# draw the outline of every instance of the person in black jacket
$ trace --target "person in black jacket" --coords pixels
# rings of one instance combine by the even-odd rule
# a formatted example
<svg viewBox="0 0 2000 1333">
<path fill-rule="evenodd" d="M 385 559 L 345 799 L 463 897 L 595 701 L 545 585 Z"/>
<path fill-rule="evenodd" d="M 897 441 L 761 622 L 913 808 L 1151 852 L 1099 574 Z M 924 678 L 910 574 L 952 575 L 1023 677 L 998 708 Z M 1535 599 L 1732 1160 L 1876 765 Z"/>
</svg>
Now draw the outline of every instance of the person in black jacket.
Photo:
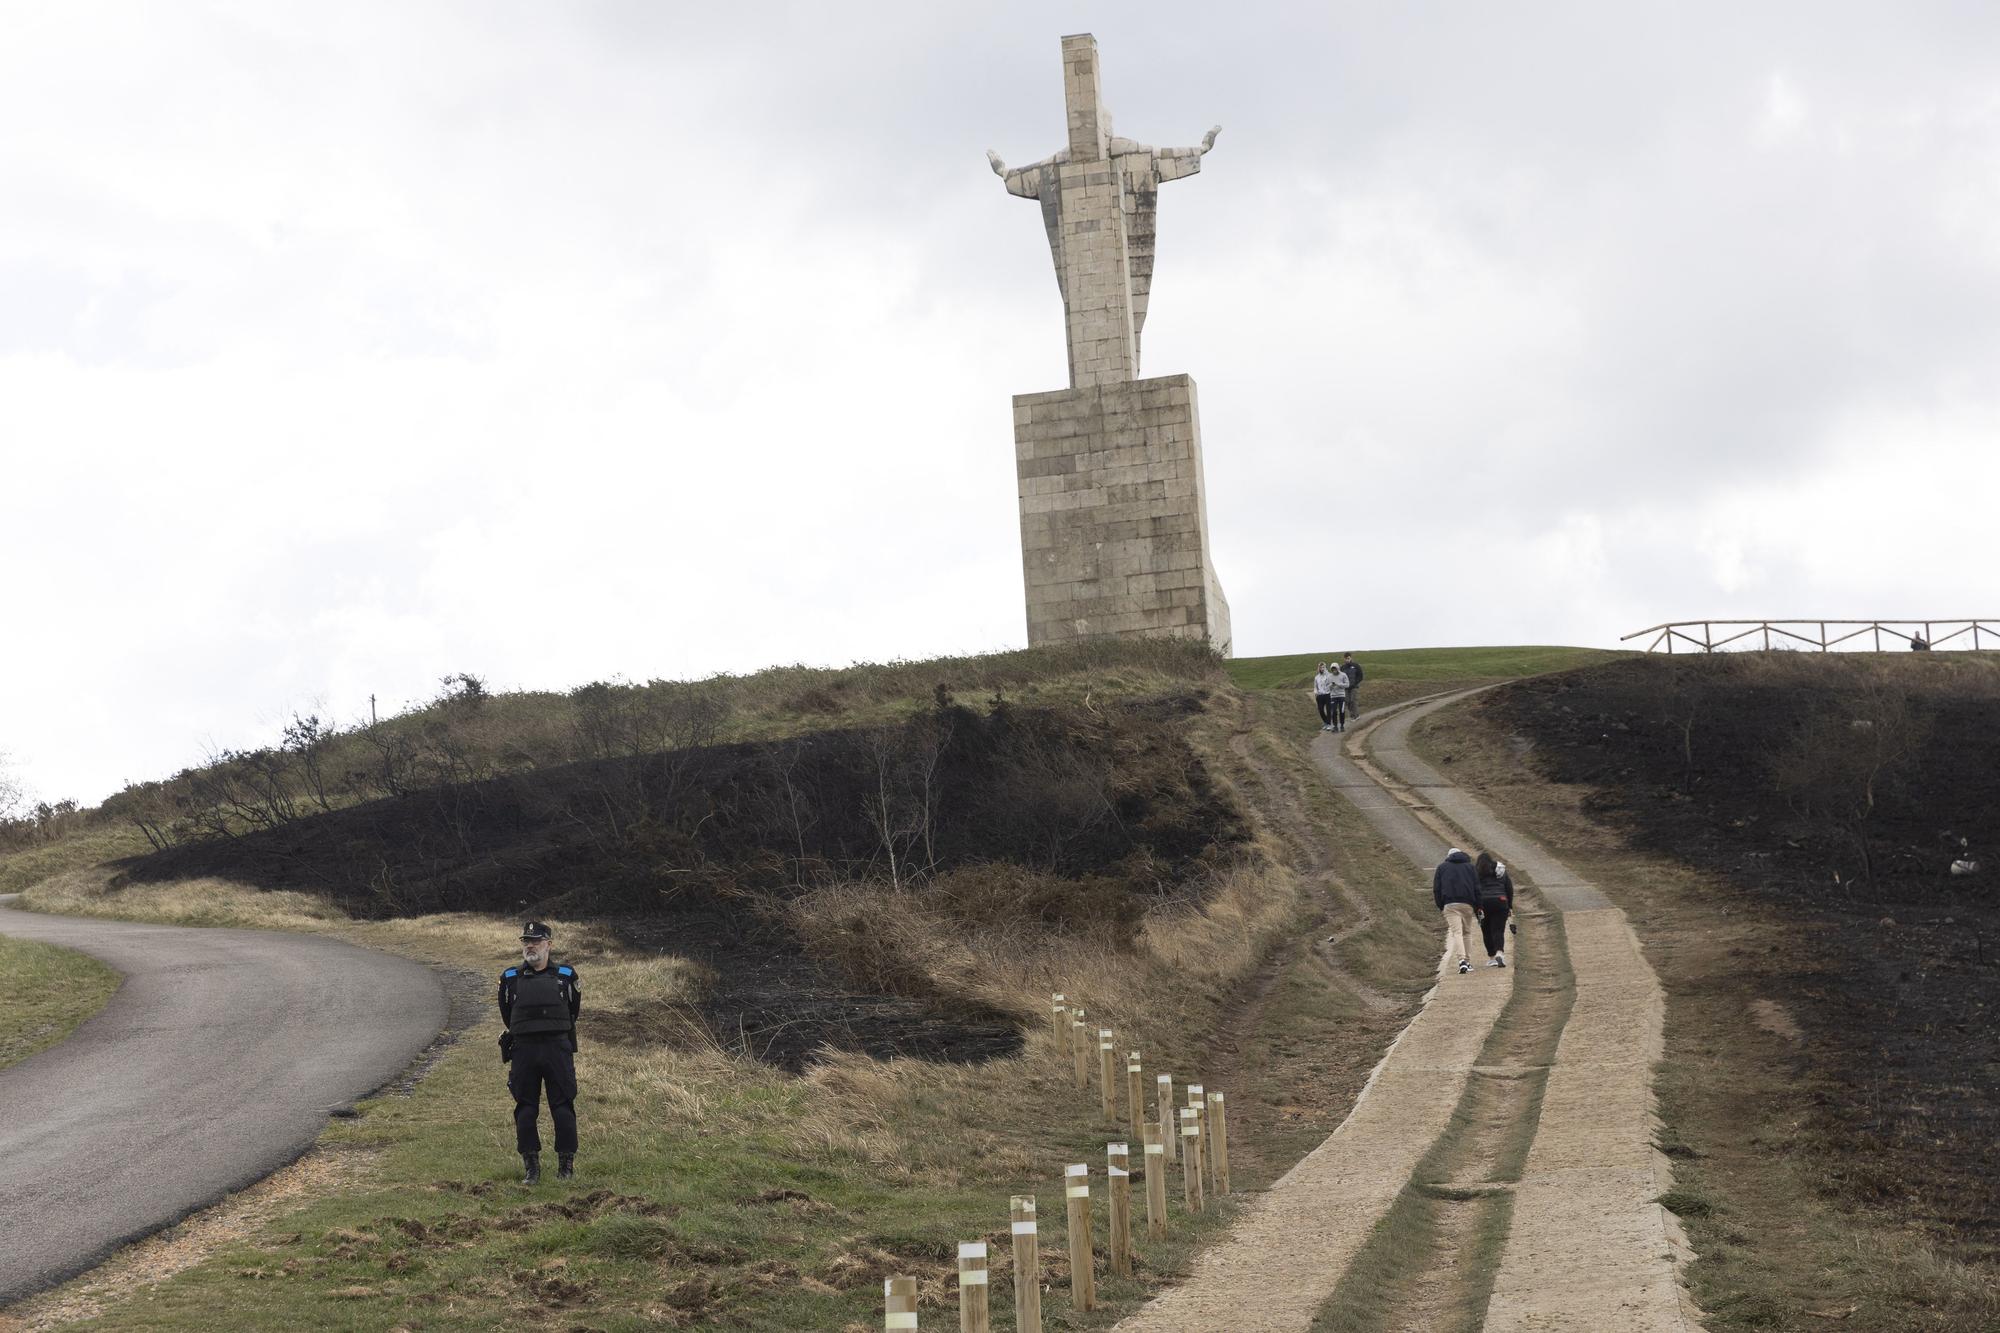
<svg viewBox="0 0 2000 1333">
<path fill-rule="evenodd" d="M 1446 918 L 1447 932 L 1445 963 L 1449 965 L 1452 954 L 1457 952 L 1459 973 L 1468 973 L 1471 969 L 1469 960 L 1470 944 L 1479 903 L 1479 882 L 1470 857 L 1460 849 L 1453 847 L 1434 872 L 1434 902 Z"/>
<path fill-rule="evenodd" d="M 1361 664 L 1354 660 L 1353 653 L 1344 653 L 1344 658 L 1338 669 L 1347 676 L 1349 682 L 1346 708 L 1348 719 L 1358 718 L 1358 688 L 1363 679 L 1363 670 Z"/>
<path fill-rule="evenodd" d="M 574 1103 L 578 1092 L 573 1058 L 581 999 L 580 981 L 574 968 L 551 960 L 552 930 L 546 923 L 531 921 L 524 925 L 521 937 L 523 964 L 506 969 L 499 982 L 498 1006 L 507 1030 L 500 1038 L 503 1062 L 510 1062 L 509 1089 L 513 1096 L 517 1146 L 524 1163 L 524 1185 L 534 1185 L 540 1180 L 539 1108 L 545 1090 L 553 1122 L 559 1179 L 572 1179 L 578 1142 Z"/>
<path fill-rule="evenodd" d="M 1475 860 L 1474 866 L 1478 881 L 1480 924 L 1490 966 L 1503 968 L 1507 965 L 1504 954 L 1507 923 L 1515 890 L 1505 865 L 1499 862 L 1488 852 L 1482 851 Z"/>
</svg>

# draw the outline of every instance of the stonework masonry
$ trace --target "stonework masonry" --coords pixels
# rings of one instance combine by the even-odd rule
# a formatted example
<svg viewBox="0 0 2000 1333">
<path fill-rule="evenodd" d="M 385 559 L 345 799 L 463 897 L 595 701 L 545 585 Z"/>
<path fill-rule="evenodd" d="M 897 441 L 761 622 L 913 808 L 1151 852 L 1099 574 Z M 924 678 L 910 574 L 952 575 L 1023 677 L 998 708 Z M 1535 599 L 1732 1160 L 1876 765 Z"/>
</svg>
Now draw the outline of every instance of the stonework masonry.
<svg viewBox="0 0 2000 1333">
<path fill-rule="evenodd" d="M 1016 453 L 1030 645 L 1101 636 L 1202 638 L 1226 655 L 1232 646 L 1228 608 L 1210 558 L 1195 383 L 1186 375 L 1139 379 L 1141 337 L 1151 288 L 1159 185 L 1197 172 L 1220 130 L 1211 130 L 1199 148 L 1156 148 L 1114 136 L 1102 98 L 1097 43 L 1086 34 L 1062 38 L 1067 147 L 1046 160 L 1015 170 L 987 154 L 1011 194 L 1039 201 L 1065 312 L 1071 388 L 1014 397 Z"/>
<path fill-rule="evenodd" d="M 1226 654 L 1231 642 L 1229 610 L 1209 557 L 1196 387 L 1190 376 L 1178 375 L 1018 396 L 1013 398 L 1029 643 L 1040 644 L 1098 636 L 1203 638 Z"/>
</svg>

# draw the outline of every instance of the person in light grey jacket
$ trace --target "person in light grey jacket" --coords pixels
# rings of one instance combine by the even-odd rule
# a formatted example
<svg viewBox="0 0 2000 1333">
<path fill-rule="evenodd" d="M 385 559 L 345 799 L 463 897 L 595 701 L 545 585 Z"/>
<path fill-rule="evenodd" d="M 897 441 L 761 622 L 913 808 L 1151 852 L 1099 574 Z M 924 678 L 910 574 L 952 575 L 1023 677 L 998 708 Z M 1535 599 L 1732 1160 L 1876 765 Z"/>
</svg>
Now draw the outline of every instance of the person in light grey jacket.
<svg viewBox="0 0 2000 1333">
<path fill-rule="evenodd" d="M 1313 682 L 1313 690 L 1316 706 L 1322 723 L 1321 730 L 1325 732 L 1333 730 L 1332 692 L 1335 673 L 1330 670 L 1327 663 L 1321 662 L 1317 667 Z"/>
<path fill-rule="evenodd" d="M 1351 687 L 1349 677 L 1343 672 L 1334 668 L 1330 673 L 1331 679 L 1330 696 L 1332 719 L 1331 731 L 1344 732 L 1346 723 L 1348 695 Z"/>
</svg>

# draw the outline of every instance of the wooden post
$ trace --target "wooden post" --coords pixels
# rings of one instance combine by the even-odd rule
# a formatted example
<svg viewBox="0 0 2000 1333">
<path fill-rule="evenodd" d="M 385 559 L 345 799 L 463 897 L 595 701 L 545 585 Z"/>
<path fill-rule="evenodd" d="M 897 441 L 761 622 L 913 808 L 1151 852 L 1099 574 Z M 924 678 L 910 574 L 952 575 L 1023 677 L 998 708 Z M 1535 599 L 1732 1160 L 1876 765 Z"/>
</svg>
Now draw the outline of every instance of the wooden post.
<svg viewBox="0 0 2000 1333">
<path fill-rule="evenodd" d="M 1192 1107 L 1179 1110 L 1184 1190 L 1184 1200 L 1190 1212 L 1199 1213 L 1205 1209 L 1205 1196 L 1203 1188 L 1199 1128 L 1195 1121 L 1196 1113 Z"/>
<path fill-rule="evenodd" d="M 1128 1052 L 1127 1063 L 1127 1091 L 1130 1115 L 1131 1141 L 1143 1143 L 1145 1119 L 1144 1111 L 1142 1066 L 1139 1051 Z"/>
<path fill-rule="evenodd" d="M 1073 1084 L 1079 1090 L 1087 1089 L 1088 1083 L 1089 1048 L 1088 1034 L 1085 1024 L 1080 1017 L 1072 1022 Z"/>
<path fill-rule="evenodd" d="M 1091 1208 L 1087 1163 L 1068 1166 L 1066 1173 L 1067 1214 L 1072 1278 L 1072 1305 L 1076 1311 L 1088 1311 L 1096 1308 L 1094 1274 L 1093 1239 L 1091 1233 Z"/>
<path fill-rule="evenodd" d="M 1881 627 L 1879 622 L 1872 626 L 1874 645 L 1874 651 L 1881 652 Z"/>
<path fill-rule="evenodd" d="M 1042 1333 L 1039 1269 L 1038 1230 L 1035 1196 L 1014 1196 L 1011 1201 L 1016 1323 L 1017 1333 Z"/>
<path fill-rule="evenodd" d="M 1214 1176 L 1219 1194 L 1226 1195 L 1231 1192 L 1229 1170 L 1225 1096 L 1222 1091 L 1208 1093 L 1210 1131 L 1207 1143 L 1215 1161 Z"/>
<path fill-rule="evenodd" d="M 1158 1126 L 1149 1123 L 1143 1126 L 1142 1138 L 1144 1146 L 1149 1239 L 1158 1240 L 1167 1236 L 1166 1149 Z"/>
<path fill-rule="evenodd" d="M 1131 1217 L 1129 1144 L 1113 1143 L 1107 1146 L 1108 1173 L 1110 1266 L 1113 1273 L 1124 1278 L 1132 1275 L 1131 1250 Z"/>
<path fill-rule="evenodd" d="M 916 1308 L 917 1294 L 917 1280 L 913 1277 L 885 1278 L 885 1313 L 883 1326 L 885 1330 L 914 1330 L 919 1327 Z"/>
<path fill-rule="evenodd" d="M 1117 1119 L 1117 1109 L 1114 1037 L 1114 1029 L 1102 1028 L 1098 1033 L 1102 1113 L 1105 1121 L 1115 1123 Z"/>
<path fill-rule="evenodd" d="M 1052 1023 L 1055 1048 L 1059 1054 L 1065 1053 L 1065 1042 L 1067 1034 L 1068 1008 L 1065 994 L 1055 992 L 1052 996 Z"/>
<path fill-rule="evenodd" d="M 1197 1130 L 1206 1130 L 1206 1102 L 1204 1086 L 1200 1084 L 1190 1084 L 1187 1088 L 1187 1105 L 1195 1111 L 1194 1120 Z M 1196 1139 L 1201 1151 L 1199 1159 L 1204 1183 L 1212 1184 L 1212 1155 L 1208 1150 L 1207 1133 L 1199 1133 Z"/>
<path fill-rule="evenodd" d="M 1769 624 L 1765 624 L 1762 628 L 1763 644 L 1764 651 L 1770 651 L 1771 645 Z"/>
<path fill-rule="evenodd" d="M 1196 1101 L 1197 1123 L 1202 1131 L 1200 1138 L 1205 1179 L 1210 1194 L 1220 1194 L 1214 1134 L 1212 1106 L 1206 1094 L 1199 1094 Z"/>
<path fill-rule="evenodd" d="M 1159 1130 L 1167 1162 L 1172 1163 L 1178 1160 L 1179 1154 L 1177 1123 L 1175 1118 L 1171 1074 L 1160 1074 L 1157 1078 L 1157 1107 Z"/>
<path fill-rule="evenodd" d="M 960 1243 L 959 1248 L 960 1333 L 990 1333 L 988 1250 L 986 1241 Z"/>
</svg>

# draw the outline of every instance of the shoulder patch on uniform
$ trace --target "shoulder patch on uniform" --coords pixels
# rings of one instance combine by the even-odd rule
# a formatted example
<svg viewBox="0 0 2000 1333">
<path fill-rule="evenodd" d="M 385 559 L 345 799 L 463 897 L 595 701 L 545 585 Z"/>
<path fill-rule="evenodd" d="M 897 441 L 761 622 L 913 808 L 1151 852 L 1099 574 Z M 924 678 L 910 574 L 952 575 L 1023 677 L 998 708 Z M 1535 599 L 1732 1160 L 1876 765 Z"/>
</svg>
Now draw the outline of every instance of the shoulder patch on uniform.
<svg viewBox="0 0 2000 1333">
<path fill-rule="evenodd" d="M 509 978 L 517 976 L 518 969 L 510 967 L 503 972 L 503 978 Z"/>
<path fill-rule="evenodd" d="M 575 974 L 572 968 L 563 964 L 557 968 L 559 974 L 565 976 L 574 976 Z"/>
</svg>

